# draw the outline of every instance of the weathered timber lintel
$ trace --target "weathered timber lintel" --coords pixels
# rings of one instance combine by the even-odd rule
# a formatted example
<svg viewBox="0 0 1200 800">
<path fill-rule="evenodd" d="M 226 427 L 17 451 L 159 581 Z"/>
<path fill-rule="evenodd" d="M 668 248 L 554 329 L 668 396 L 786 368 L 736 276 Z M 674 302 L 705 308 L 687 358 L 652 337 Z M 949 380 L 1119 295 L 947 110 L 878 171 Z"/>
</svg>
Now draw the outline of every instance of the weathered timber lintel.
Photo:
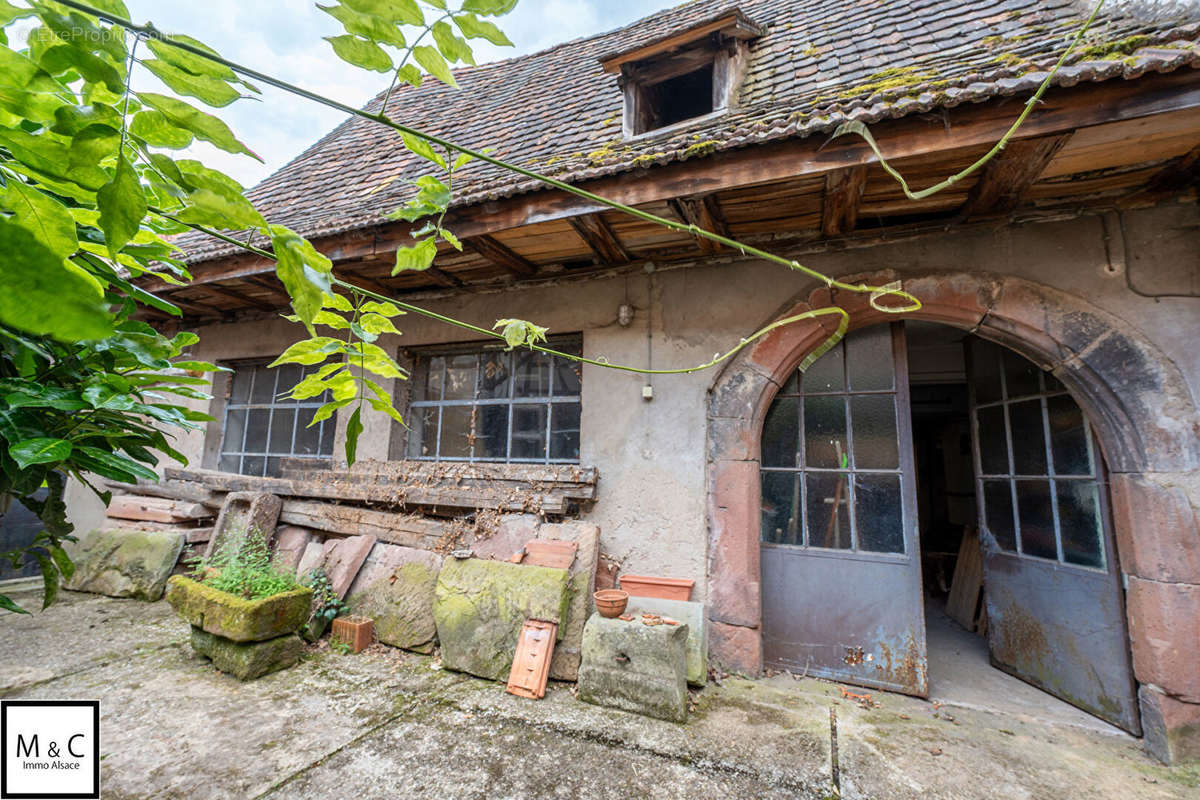
<svg viewBox="0 0 1200 800">
<path fill-rule="evenodd" d="M 592 252 L 601 264 L 612 266 L 630 263 L 633 259 L 632 254 L 628 251 L 608 224 L 599 214 L 586 214 L 569 218 L 568 222 Z"/>
</svg>

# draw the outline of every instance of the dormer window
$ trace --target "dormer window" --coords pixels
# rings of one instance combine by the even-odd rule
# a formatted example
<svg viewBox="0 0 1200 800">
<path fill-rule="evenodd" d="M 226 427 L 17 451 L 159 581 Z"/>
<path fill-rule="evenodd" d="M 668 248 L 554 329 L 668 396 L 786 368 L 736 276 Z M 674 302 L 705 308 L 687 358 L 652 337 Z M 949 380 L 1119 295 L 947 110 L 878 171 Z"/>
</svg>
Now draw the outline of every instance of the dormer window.
<svg viewBox="0 0 1200 800">
<path fill-rule="evenodd" d="M 762 29 L 746 18 L 740 11 L 734 10 L 699 25 L 644 46 L 601 58 L 604 70 L 619 74 L 619 83 L 624 93 L 623 129 L 626 137 L 639 135 L 707 116 L 735 105 L 738 91 L 747 60 L 748 41 L 762 34 Z"/>
</svg>

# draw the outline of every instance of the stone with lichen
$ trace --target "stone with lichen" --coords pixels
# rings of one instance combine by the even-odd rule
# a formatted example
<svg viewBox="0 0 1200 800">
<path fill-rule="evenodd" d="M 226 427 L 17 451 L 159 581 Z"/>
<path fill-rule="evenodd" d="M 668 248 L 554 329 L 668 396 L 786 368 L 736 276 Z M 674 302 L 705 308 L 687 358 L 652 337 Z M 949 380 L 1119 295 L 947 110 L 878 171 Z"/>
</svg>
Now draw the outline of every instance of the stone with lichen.
<svg viewBox="0 0 1200 800">
<path fill-rule="evenodd" d="M 193 626 L 191 630 L 191 644 L 194 651 L 210 659 L 216 668 L 243 681 L 250 680 L 292 666 L 298 662 L 304 651 L 304 642 L 293 633 L 258 642 L 236 642 Z"/>
<path fill-rule="evenodd" d="M 167 582 L 166 599 L 178 614 L 189 623 L 208 632 L 238 642 L 262 641 L 297 631 L 307 622 L 311 610 L 313 590 L 306 587 L 256 600 L 249 600 L 220 590 L 180 575 L 174 575 Z"/>
<path fill-rule="evenodd" d="M 378 640 L 385 644 L 425 653 L 431 652 L 436 635 L 433 613 L 433 604 L 438 572 L 442 564 L 442 557 L 434 552 L 377 542 L 347 594 L 347 603 L 354 612 L 372 618 Z"/>
<path fill-rule="evenodd" d="M 165 585 L 177 561 L 184 544 L 185 535 L 181 532 L 109 529 L 92 531 L 80 537 L 78 542 L 68 546 L 68 551 L 75 564 L 75 571 L 65 587 L 72 590 L 97 593 L 115 597 L 131 597 L 154 602 L 162 597 Z"/>
</svg>

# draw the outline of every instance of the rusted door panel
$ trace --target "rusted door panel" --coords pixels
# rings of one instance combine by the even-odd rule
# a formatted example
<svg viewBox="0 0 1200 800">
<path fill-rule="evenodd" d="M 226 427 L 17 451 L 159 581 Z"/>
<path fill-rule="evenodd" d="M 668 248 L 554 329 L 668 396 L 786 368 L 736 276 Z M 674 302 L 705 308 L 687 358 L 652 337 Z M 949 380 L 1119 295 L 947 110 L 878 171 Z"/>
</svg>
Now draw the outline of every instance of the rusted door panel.
<svg viewBox="0 0 1200 800">
<path fill-rule="evenodd" d="M 1114 575 L 1021 558 L 985 546 L 984 563 L 989 642 L 992 664 L 1074 705 L 1137 735 L 1141 730 L 1130 667 L 1120 588 Z"/>
<path fill-rule="evenodd" d="M 764 658 L 767 663 L 799 673 L 925 697 L 928 693 L 925 632 L 919 573 L 909 561 L 889 561 L 821 554 L 792 548 L 763 545 L 761 552 L 763 586 L 773 588 L 763 594 Z"/>
</svg>

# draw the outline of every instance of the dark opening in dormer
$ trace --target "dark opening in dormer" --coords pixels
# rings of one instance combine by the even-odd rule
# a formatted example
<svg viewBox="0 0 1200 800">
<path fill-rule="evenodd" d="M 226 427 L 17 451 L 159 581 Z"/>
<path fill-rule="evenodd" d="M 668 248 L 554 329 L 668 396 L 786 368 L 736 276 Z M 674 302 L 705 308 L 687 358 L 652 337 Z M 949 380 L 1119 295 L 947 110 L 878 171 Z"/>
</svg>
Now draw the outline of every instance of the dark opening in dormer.
<svg viewBox="0 0 1200 800">
<path fill-rule="evenodd" d="M 606 71 L 620 74 L 619 83 L 624 93 L 623 129 L 626 136 L 638 135 L 704 117 L 734 105 L 748 58 L 748 41 L 762 34 L 763 30 L 735 9 L 707 21 L 648 44 L 604 57 L 600 60 Z"/>
</svg>

